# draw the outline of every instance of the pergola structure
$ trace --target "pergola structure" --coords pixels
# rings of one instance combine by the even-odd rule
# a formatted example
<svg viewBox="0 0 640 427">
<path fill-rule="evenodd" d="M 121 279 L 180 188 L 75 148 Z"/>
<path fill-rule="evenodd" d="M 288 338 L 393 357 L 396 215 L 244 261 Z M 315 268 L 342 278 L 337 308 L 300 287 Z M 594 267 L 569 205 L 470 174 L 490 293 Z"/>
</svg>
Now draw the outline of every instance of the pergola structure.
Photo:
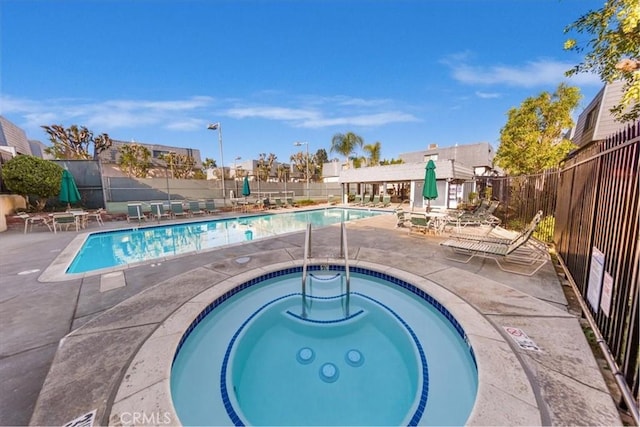
<svg viewBox="0 0 640 427">
<path fill-rule="evenodd" d="M 392 194 L 392 203 L 409 203 L 412 209 L 425 207 L 422 192 L 425 174 L 426 162 L 407 163 L 359 168 L 345 169 L 341 171 L 338 180 L 342 187 L 342 201 L 347 204 L 349 194 Z M 474 190 L 473 172 L 471 168 L 452 160 L 435 160 L 438 192 L 438 198 L 431 202 L 431 207 L 455 208 L 459 199 L 464 199 L 469 192 Z"/>
</svg>

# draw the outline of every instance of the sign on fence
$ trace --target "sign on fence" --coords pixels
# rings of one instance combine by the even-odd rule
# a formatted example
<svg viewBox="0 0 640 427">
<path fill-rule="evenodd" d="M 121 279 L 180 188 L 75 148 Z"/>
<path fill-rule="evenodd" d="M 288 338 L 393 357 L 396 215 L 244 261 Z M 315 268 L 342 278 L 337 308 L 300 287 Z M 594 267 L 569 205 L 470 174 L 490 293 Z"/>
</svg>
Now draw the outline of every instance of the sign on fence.
<svg viewBox="0 0 640 427">
<path fill-rule="evenodd" d="M 591 264 L 589 273 L 587 293 L 587 299 L 593 310 L 597 313 L 600 301 L 604 269 L 604 264 L 605 258 L 604 253 L 594 246 L 592 249 Z"/>
</svg>

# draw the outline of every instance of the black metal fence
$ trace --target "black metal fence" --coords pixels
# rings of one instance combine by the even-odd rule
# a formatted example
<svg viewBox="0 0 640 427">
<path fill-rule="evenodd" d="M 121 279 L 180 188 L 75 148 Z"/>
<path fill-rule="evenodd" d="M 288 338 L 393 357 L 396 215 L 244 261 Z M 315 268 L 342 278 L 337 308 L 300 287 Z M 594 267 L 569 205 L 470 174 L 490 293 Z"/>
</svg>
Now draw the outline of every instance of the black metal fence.
<svg viewBox="0 0 640 427">
<path fill-rule="evenodd" d="M 483 194 L 501 202 L 494 214 L 501 219 L 504 227 L 515 230 L 522 230 L 527 226 L 539 210 L 543 210 L 543 218 L 538 227 L 535 237 L 544 242 L 552 242 L 554 230 L 557 193 L 557 186 L 559 174 L 558 170 L 550 170 L 540 174 L 520 176 L 490 177 L 477 177 L 477 185 L 484 189 Z"/>
<path fill-rule="evenodd" d="M 579 151 L 571 158 L 565 161 L 560 171 L 556 215 L 555 240 L 559 257 L 569 271 L 601 334 L 616 361 L 637 404 L 638 400 L 639 350 L 638 288 L 640 255 L 639 238 L 640 195 L 639 186 L 639 165 L 640 121 L 604 140 Z"/>
<path fill-rule="evenodd" d="M 509 229 L 522 229 L 539 209 L 544 215 L 536 235 L 538 239 L 555 244 L 558 256 L 581 298 L 583 303 L 622 376 L 637 405 L 639 398 L 639 329 L 640 201 L 639 166 L 640 121 L 606 139 L 579 150 L 564 161 L 560 169 L 547 171 L 542 174 L 512 177 L 478 177 L 478 186 L 484 193 L 501 202 L 497 215 Z"/>
</svg>

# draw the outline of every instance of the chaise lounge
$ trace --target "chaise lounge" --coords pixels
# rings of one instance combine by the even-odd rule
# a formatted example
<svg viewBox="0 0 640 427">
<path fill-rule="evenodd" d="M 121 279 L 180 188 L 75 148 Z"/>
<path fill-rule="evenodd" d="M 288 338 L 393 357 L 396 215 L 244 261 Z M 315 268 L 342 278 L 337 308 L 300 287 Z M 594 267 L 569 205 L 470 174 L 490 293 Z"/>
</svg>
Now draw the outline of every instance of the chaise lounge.
<svg viewBox="0 0 640 427">
<path fill-rule="evenodd" d="M 456 254 L 467 255 L 466 260 L 453 257 L 447 257 L 453 261 L 467 263 L 475 257 L 479 257 L 493 259 L 501 270 L 522 275 L 531 276 L 537 272 L 549 259 L 547 248 L 543 243 L 536 240 L 532 235 L 542 217 L 542 211 L 539 211 L 526 229 L 511 238 L 486 235 L 455 234 L 449 239 L 441 243 L 441 246 L 446 247 Z M 506 267 L 508 264 L 533 267 L 533 271 L 524 271 Z"/>
</svg>

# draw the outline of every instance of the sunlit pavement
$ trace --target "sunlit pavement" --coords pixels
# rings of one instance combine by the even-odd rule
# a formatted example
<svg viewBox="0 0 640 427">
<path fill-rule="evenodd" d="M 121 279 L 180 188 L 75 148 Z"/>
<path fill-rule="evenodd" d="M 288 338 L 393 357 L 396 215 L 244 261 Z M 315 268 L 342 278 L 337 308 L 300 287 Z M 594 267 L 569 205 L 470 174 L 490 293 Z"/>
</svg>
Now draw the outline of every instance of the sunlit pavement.
<svg viewBox="0 0 640 427">
<path fill-rule="evenodd" d="M 51 233 L 40 229 L 24 235 L 19 227 L 0 234 L 0 358 L 0 425 L 61 425 L 96 408 L 96 424 L 107 424 L 123 377 L 136 353 L 158 326 L 187 301 L 219 282 L 281 262 L 300 262 L 305 233 L 300 232 L 142 265 L 124 270 L 122 286 L 105 288 L 100 275 L 62 282 L 39 282 L 40 275 L 79 233 L 71 232 Z M 385 266 L 423 278 L 463 299 L 495 329 L 486 337 L 477 337 L 485 347 L 495 340 L 494 351 L 490 345 L 487 370 L 502 368 L 506 361 L 514 365 L 519 378 L 501 378 L 501 384 L 487 378 L 492 399 L 482 401 L 482 414 L 475 414 L 476 424 L 543 425 L 621 425 L 617 410 L 581 329 L 578 317 L 567 310 L 567 302 L 552 264 L 548 263 L 531 278 L 501 271 L 492 260 L 472 260 L 468 265 L 449 261 L 438 243 L 445 237 L 416 234 L 395 226 L 395 217 L 390 214 L 347 224 L 351 262 Z M 317 258 L 336 256 L 340 228 L 333 226 L 313 231 L 313 256 Z M 542 351 L 531 351 L 518 347 L 505 331 L 505 327 L 521 328 Z M 130 227 L 125 221 L 107 223 L 103 229 Z M 243 265 L 233 262 L 241 256 L 251 260 Z M 94 223 L 86 232 L 99 230 Z M 481 384 L 487 372 L 479 372 Z"/>
</svg>

